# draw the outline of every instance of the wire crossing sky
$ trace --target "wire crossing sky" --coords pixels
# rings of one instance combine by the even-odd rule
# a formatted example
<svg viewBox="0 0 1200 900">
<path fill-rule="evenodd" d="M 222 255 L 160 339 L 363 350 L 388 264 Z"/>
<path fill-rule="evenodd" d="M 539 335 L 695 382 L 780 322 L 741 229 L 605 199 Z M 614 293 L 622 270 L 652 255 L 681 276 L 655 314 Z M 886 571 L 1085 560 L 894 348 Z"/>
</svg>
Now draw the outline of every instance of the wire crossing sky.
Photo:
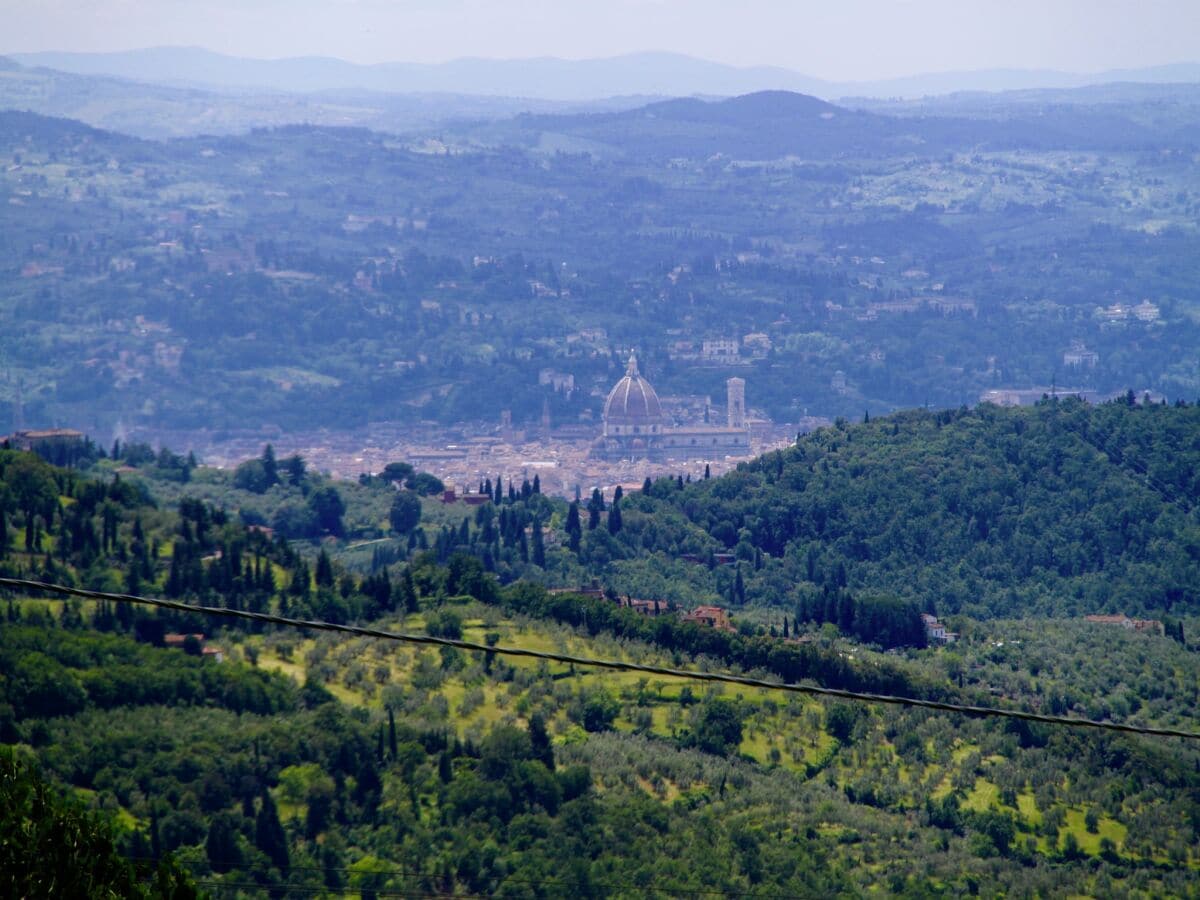
<svg viewBox="0 0 1200 900">
<path fill-rule="evenodd" d="M 1047 715 L 1018 710 L 995 708 L 828 688 L 815 685 L 777 682 L 726 673 L 705 672 L 540 651 L 517 647 L 494 646 L 455 639 L 398 632 L 318 621 L 300 620 L 270 614 L 216 607 L 197 606 L 171 600 L 101 592 L 22 579 L 0 577 L 0 588 L 37 591 L 88 599 L 137 604 L 220 617 L 235 618 L 304 629 L 333 632 L 421 645 L 447 646 L 471 652 L 536 659 L 573 665 L 625 671 L 708 682 L 723 683 L 852 701 L 907 706 L 974 716 L 1017 719 L 1052 725 L 1164 737 L 1175 737 L 1200 741 L 1200 733 L 1070 717 Z"/>
<path fill-rule="evenodd" d="M 922 73 L 996 68 L 1049 69 L 1084 72 L 1200 61 L 1200 4 L 1193 0 L 744 0 L 736 4 L 721 0 L 35 0 L 0 0 L 0 52 L 67 51 L 111 51 L 170 45 L 198 45 L 221 53 L 260 58 L 331 56 L 358 63 L 437 62 L 466 57 L 501 58 L 557 57 L 579 59 L 648 51 L 670 51 L 739 66 L 780 66 L 823 79 L 851 81 L 898 77 Z"/>
</svg>

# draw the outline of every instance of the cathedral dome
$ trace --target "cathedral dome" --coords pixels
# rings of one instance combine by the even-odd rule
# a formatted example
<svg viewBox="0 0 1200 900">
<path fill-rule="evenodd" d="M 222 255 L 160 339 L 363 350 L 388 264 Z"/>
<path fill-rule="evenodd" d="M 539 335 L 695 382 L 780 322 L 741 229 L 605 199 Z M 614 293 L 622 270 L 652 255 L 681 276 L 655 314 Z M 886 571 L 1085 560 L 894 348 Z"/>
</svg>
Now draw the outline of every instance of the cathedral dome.
<svg viewBox="0 0 1200 900">
<path fill-rule="evenodd" d="M 613 387 L 605 403 L 603 415 L 606 427 L 646 427 L 663 425 L 666 421 L 655 390 L 638 372 L 636 357 L 631 355 L 625 376 Z"/>
</svg>

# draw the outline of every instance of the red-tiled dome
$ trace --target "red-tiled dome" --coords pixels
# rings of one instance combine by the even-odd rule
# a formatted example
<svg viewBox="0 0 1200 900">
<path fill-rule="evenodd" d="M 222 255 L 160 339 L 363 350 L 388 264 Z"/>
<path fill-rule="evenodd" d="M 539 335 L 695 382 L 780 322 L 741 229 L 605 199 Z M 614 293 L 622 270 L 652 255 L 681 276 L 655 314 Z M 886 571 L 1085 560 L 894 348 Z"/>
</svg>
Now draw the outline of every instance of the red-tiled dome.
<svg viewBox="0 0 1200 900">
<path fill-rule="evenodd" d="M 663 425 L 665 421 L 657 395 L 653 388 L 638 372 L 636 357 L 631 355 L 626 374 L 614 387 L 608 396 L 604 408 L 604 420 L 607 426 L 640 426 Z"/>
</svg>

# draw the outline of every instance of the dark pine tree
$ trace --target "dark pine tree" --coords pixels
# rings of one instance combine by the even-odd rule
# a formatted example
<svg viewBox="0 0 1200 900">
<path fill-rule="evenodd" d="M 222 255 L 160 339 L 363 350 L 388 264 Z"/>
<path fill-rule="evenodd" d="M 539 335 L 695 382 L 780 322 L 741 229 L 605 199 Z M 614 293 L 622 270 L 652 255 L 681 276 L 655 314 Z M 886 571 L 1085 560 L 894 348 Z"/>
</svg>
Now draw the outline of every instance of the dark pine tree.
<svg viewBox="0 0 1200 900">
<path fill-rule="evenodd" d="M 579 553 L 582 527 L 579 514 L 578 501 L 569 504 L 565 529 L 568 537 L 568 546 L 571 551 L 575 553 Z"/>
<path fill-rule="evenodd" d="M 532 558 L 535 565 L 544 568 L 546 564 L 544 538 L 540 520 L 535 519 L 533 526 L 532 553 Z"/>
<path fill-rule="evenodd" d="M 608 531 L 614 535 L 618 534 L 622 528 L 622 524 L 621 505 L 619 499 L 614 498 L 609 511 L 607 522 Z"/>
<path fill-rule="evenodd" d="M 555 763 L 552 744 L 543 718 L 540 713 L 534 713 L 529 720 L 528 729 L 534 757 L 545 765 L 552 772 L 555 768 Z"/>
<path fill-rule="evenodd" d="M 588 524 L 588 531 L 593 530 L 599 525 L 601 513 L 605 510 L 605 503 L 602 494 L 598 488 L 594 488 L 587 507 L 589 515 Z"/>
<path fill-rule="evenodd" d="M 323 547 L 318 556 L 315 573 L 315 579 L 317 587 L 331 587 L 334 583 L 334 575 L 331 560 Z"/>
<path fill-rule="evenodd" d="M 278 816 L 277 810 L 269 791 L 264 788 L 262 792 L 262 804 L 256 820 L 255 843 L 259 850 L 280 870 L 286 869 L 289 863 L 289 854 L 286 836 Z"/>
<path fill-rule="evenodd" d="M 268 485 L 274 485 L 280 482 L 278 466 L 274 451 L 272 445 L 268 442 L 262 451 L 261 460 Z"/>
</svg>

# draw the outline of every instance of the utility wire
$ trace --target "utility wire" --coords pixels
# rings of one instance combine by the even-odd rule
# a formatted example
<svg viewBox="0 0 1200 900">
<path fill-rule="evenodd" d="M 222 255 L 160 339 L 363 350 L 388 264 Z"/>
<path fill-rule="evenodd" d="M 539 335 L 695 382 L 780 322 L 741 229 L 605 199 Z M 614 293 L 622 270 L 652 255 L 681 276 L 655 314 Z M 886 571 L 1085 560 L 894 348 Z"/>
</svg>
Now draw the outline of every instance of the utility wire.
<svg viewBox="0 0 1200 900">
<path fill-rule="evenodd" d="M 914 707 L 981 717 L 1008 718 L 1053 725 L 1200 741 L 1200 733 L 1022 711 L 839 689 L 813 685 L 772 681 L 725 673 L 696 671 L 615 660 L 608 660 L 516 647 L 493 646 L 457 639 L 405 633 L 329 622 L 295 619 L 262 612 L 193 605 L 177 601 L 95 591 L 22 579 L 0 577 L 0 587 L 38 591 L 88 599 L 150 606 L 184 612 L 238 619 L 317 631 L 325 631 L 419 645 L 445 646 L 472 652 L 541 660 L 567 664 L 734 685 L 826 697 L 843 700 Z"/>
</svg>

